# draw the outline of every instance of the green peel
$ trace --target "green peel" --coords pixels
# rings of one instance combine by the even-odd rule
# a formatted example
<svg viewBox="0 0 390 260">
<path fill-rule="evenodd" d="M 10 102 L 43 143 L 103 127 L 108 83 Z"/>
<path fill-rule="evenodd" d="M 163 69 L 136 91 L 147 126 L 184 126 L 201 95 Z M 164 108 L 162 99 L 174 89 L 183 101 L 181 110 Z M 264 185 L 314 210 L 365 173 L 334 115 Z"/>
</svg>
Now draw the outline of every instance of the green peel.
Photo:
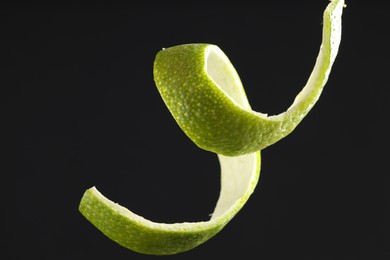
<svg viewBox="0 0 390 260">
<path fill-rule="evenodd" d="M 324 11 L 323 22 L 323 38 L 319 53 L 313 70 L 306 84 L 293 103 L 285 112 L 277 115 L 270 116 L 252 110 L 245 96 L 244 90 L 237 72 L 226 56 L 217 46 L 208 44 L 187 44 L 164 49 L 157 54 L 154 67 L 154 74 L 156 85 L 165 103 L 178 124 L 191 140 L 202 149 L 229 156 L 235 156 L 261 150 L 285 137 L 291 133 L 316 103 L 328 79 L 330 71 L 336 56 L 341 38 L 341 17 L 343 6 L 343 1 L 332 1 Z M 231 97 L 236 93 L 241 91 L 244 105 L 237 104 L 237 100 Z"/>
<path fill-rule="evenodd" d="M 206 44 L 187 44 L 164 49 L 157 54 L 154 65 L 154 76 L 156 85 L 166 105 L 180 127 L 194 143 L 203 149 L 218 153 L 221 169 L 221 189 L 219 198 L 210 220 L 199 222 L 187 222 L 170 224 L 153 222 L 138 215 L 105 197 L 94 187 L 85 191 L 79 206 L 80 213 L 110 239 L 127 248 L 139 253 L 157 255 L 169 255 L 187 251 L 203 243 L 218 233 L 238 212 L 242 208 L 253 192 L 259 179 L 260 171 L 260 151 L 291 133 L 316 103 L 328 79 L 330 71 L 337 54 L 341 38 L 341 19 L 344 0 L 332 0 L 324 11 L 322 42 L 315 66 L 305 86 L 288 109 L 279 115 L 269 116 L 252 110 L 239 77 L 226 55 L 216 45 Z"/>
<path fill-rule="evenodd" d="M 236 214 L 240 210 L 254 190 L 259 178 L 260 168 L 260 152 L 258 152 L 237 157 L 227 157 L 218 155 L 221 167 L 221 189 L 218 201 L 210 220 L 202 222 L 189 222 L 168 224 L 153 222 L 144 218 L 113 202 L 105 197 L 94 187 L 87 190 L 82 198 L 79 209 L 85 217 L 108 237 L 119 244 L 134 251 L 145 254 L 162 255 L 174 254 L 189 250 L 201 244 L 219 232 Z"/>
</svg>

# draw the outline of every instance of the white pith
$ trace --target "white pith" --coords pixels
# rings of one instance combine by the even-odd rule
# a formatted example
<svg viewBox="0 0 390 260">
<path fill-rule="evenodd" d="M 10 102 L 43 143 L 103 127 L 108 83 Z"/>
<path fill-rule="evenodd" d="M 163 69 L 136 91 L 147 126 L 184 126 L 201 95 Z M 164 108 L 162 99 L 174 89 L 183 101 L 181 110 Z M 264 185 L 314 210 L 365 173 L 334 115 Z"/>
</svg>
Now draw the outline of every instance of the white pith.
<svg viewBox="0 0 390 260">
<path fill-rule="evenodd" d="M 293 109 L 301 103 L 312 92 L 318 83 L 319 74 L 324 71 L 324 67 L 326 67 L 324 80 L 320 84 L 324 85 L 328 79 L 331 69 L 337 55 L 339 47 L 341 40 L 341 19 L 342 11 L 344 6 L 344 2 L 340 1 L 332 11 L 332 15 L 329 15 L 329 21 L 331 26 L 330 31 L 324 30 L 323 33 L 323 39 L 328 39 L 328 42 L 324 41 L 322 42 L 318 56 L 312 72 L 306 84 L 302 90 L 296 97 L 293 103 L 288 109 Z M 329 64 L 324 64 L 324 58 L 329 55 L 330 57 Z M 330 51 L 331 54 L 325 53 L 324 49 Z M 328 8 L 325 12 L 329 12 Z M 330 33 L 330 36 L 326 35 Z"/>
<path fill-rule="evenodd" d="M 323 39 L 329 39 L 329 42 L 322 42 L 313 70 L 306 84 L 296 97 L 293 103 L 286 111 L 276 115 L 269 116 L 265 113 L 254 111 L 251 110 L 250 105 L 247 99 L 240 79 L 238 74 L 228 58 L 219 47 L 212 45 L 208 46 L 205 51 L 205 68 L 208 75 L 220 89 L 224 92 L 227 97 L 240 107 L 254 113 L 263 118 L 267 118 L 269 120 L 282 120 L 285 114 L 290 110 L 298 108 L 302 101 L 306 100 L 309 95 L 318 88 L 318 79 L 320 74 L 323 73 L 324 68 L 326 66 L 325 77 L 321 84 L 324 85 L 328 78 L 332 66 L 337 55 L 341 38 L 341 20 L 342 10 L 344 6 L 344 1 L 339 1 L 333 10 L 329 8 L 324 12 L 328 12 L 331 29 L 330 31 L 324 31 Z M 330 64 L 325 64 L 323 58 L 329 54 L 325 53 L 323 49 L 330 50 Z"/>
<path fill-rule="evenodd" d="M 250 106 L 245 94 L 243 87 L 237 72 L 227 57 L 220 48 L 214 45 L 210 45 L 205 48 L 206 71 L 208 75 L 225 94 L 231 99 L 236 102 L 240 106 L 245 109 L 250 109 Z"/>
</svg>

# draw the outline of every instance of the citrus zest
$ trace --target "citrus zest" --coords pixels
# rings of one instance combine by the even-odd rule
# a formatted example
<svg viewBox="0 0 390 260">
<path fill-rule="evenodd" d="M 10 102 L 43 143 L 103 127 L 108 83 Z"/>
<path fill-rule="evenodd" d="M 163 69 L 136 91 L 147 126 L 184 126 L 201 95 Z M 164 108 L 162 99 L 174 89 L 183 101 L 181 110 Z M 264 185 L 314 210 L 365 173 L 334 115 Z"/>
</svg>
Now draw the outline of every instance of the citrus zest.
<svg viewBox="0 0 390 260">
<path fill-rule="evenodd" d="M 150 221 L 136 214 L 103 196 L 95 187 L 86 190 L 79 205 L 80 212 L 103 233 L 117 243 L 136 252 L 155 255 L 169 255 L 187 251 L 203 243 L 218 233 L 241 209 L 255 189 L 260 173 L 260 151 L 290 134 L 316 103 L 328 78 L 339 47 L 341 36 L 341 18 L 344 0 L 332 0 L 325 9 L 323 17 L 323 35 L 322 42 L 316 63 L 306 85 L 298 95 L 292 105 L 282 114 L 271 116 L 253 111 L 246 97 L 244 89 L 237 73 L 225 54 L 216 45 L 204 44 L 187 44 L 164 49 L 157 54 L 154 66 L 155 81 L 162 98 L 178 124 L 191 140 L 201 148 L 217 153 L 221 167 L 221 188 L 220 195 L 213 213 L 209 221 L 176 223 L 169 224 Z"/>
</svg>

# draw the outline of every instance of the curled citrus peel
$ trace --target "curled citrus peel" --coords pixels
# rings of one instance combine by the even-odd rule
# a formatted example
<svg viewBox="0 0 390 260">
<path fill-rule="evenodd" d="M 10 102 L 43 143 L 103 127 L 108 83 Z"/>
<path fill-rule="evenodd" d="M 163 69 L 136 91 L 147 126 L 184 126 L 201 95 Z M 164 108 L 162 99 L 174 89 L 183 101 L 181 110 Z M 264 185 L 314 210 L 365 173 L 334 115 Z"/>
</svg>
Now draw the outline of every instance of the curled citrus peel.
<svg viewBox="0 0 390 260">
<path fill-rule="evenodd" d="M 254 153 L 237 157 L 227 157 L 218 155 L 221 167 L 221 190 L 217 205 L 209 221 L 201 222 L 190 222 L 169 224 L 152 222 L 107 199 L 94 187 L 87 190 L 82 198 L 79 209 L 85 217 L 106 235 L 113 240 L 125 247 L 137 252 L 146 254 L 163 255 L 178 253 L 192 249 L 210 238 L 220 231 L 235 215 L 243 206 L 256 186 L 259 177 L 260 167 L 260 152 Z"/>
<path fill-rule="evenodd" d="M 341 38 L 341 19 L 344 0 L 332 0 L 324 11 L 322 42 L 315 66 L 306 85 L 297 96 L 291 106 L 285 112 L 271 117 L 251 110 L 238 74 L 226 56 L 217 46 L 208 44 L 191 44 L 181 45 L 162 50 L 157 54 L 154 65 L 154 74 L 156 85 L 165 103 L 180 127 L 194 143 L 203 149 L 217 153 L 221 167 L 221 192 L 210 221 L 175 223 L 169 224 L 150 221 L 113 202 L 105 197 L 93 186 L 85 192 L 79 206 L 80 212 L 93 224 L 107 236 L 121 245 L 139 253 L 159 255 L 175 254 L 189 250 L 201 244 L 219 232 L 237 213 L 243 206 L 256 187 L 260 172 L 260 151 L 291 133 L 317 101 L 327 80 L 338 51 Z"/>
</svg>

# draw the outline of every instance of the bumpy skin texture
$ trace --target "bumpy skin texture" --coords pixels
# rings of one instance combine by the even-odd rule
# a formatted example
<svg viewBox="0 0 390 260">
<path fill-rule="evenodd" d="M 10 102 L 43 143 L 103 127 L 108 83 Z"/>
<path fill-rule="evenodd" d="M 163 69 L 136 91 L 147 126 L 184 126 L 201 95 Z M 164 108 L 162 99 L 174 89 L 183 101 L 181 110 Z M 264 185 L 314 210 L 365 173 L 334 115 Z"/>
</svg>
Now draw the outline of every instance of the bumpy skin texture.
<svg viewBox="0 0 390 260">
<path fill-rule="evenodd" d="M 155 59 L 154 70 L 155 81 L 165 103 L 181 128 L 199 147 L 218 153 L 221 164 L 221 193 L 212 217 L 209 221 L 199 222 L 166 224 L 149 221 L 106 198 L 93 187 L 85 192 L 79 206 L 80 212 L 94 225 L 107 236 L 119 244 L 134 251 L 146 254 L 162 255 L 175 254 L 189 250 L 203 243 L 219 232 L 238 212 L 244 205 L 254 190 L 258 181 L 260 172 L 260 150 L 276 142 L 290 133 L 311 109 L 317 100 L 328 78 L 331 67 L 337 54 L 341 32 L 341 16 L 344 0 L 333 0 L 325 10 L 323 24 L 323 40 L 316 64 L 307 84 L 287 111 L 278 116 L 266 117 L 251 110 L 243 92 L 237 91 L 243 100 L 240 107 L 227 97 L 208 76 L 205 70 L 204 53 L 209 44 L 189 44 L 170 48 L 160 51 Z"/>
<path fill-rule="evenodd" d="M 281 129 L 282 122 L 265 120 L 250 111 L 240 108 L 223 93 L 208 76 L 205 70 L 205 50 L 210 44 L 187 44 L 166 49 L 158 52 L 154 65 L 154 74 L 155 82 L 165 103 L 181 128 L 200 148 L 224 155 L 238 155 L 261 150 L 265 144 L 272 136 L 275 129 Z M 200 104 L 209 104 L 204 107 Z"/>
<path fill-rule="evenodd" d="M 94 194 L 94 190 L 91 189 L 86 191 L 81 203 L 80 210 L 84 215 L 88 219 L 109 238 L 125 247 L 137 252 L 141 253 L 159 255 L 175 254 L 181 252 L 189 250 L 204 242 L 217 233 L 226 225 L 226 221 L 219 223 L 211 228 L 200 230 L 197 232 L 189 232 L 185 230 L 175 232 L 158 230 L 138 222 L 125 216 L 118 211 L 112 210 L 111 205 Z"/>
<path fill-rule="evenodd" d="M 247 155 L 254 167 L 247 168 L 251 171 L 247 173 L 250 177 L 247 185 L 242 195 L 237 200 L 233 201 L 231 206 L 220 215 L 207 221 L 199 222 L 176 223 L 170 224 L 158 223 L 145 219 L 138 215 L 104 197 L 95 187 L 88 189 L 84 194 L 79 206 L 80 212 L 95 226 L 108 237 L 119 244 L 134 251 L 145 254 L 158 255 L 168 255 L 175 254 L 190 250 L 206 241 L 217 234 L 239 211 L 245 204 L 256 187 L 260 174 L 260 151 L 253 154 Z M 245 174 L 238 171 L 237 174 Z M 234 157 L 229 160 L 235 160 Z"/>
<path fill-rule="evenodd" d="M 314 70 L 296 102 L 285 112 L 279 115 L 267 117 L 248 109 L 237 106 L 209 77 L 206 71 L 205 51 L 209 44 L 189 44 L 176 46 L 162 50 L 157 54 L 154 65 L 154 75 L 156 85 L 165 103 L 180 127 L 194 143 L 203 149 L 229 156 L 234 156 L 251 153 L 262 149 L 278 141 L 291 133 L 312 108 L 318 99 L 327 81 L 332 65 L 337 54 L 340 41 L 341 20 L 339 16 L 332 13 L 342 12 L 343 1 L 334 1 L 329 4 L 324 13 L 323 20 L 323 40 Z M 206 107 L 201 104 L 208 104 Z"/>
</svg>

